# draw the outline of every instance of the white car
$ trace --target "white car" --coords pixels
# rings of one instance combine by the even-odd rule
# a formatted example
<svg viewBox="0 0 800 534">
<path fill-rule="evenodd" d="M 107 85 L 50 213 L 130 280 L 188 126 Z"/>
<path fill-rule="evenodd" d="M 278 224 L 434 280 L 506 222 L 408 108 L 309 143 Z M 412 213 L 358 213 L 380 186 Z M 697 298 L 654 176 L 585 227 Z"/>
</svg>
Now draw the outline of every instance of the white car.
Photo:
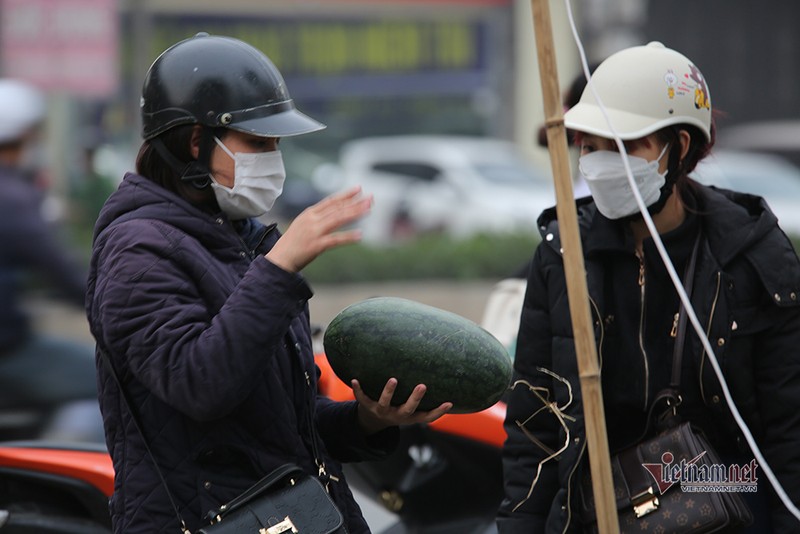
<svg viewBox="0 0 800 534">
<path fill-rule="evenodd" d="M 769 206 L 778 218 L 780 226 L 787 234 L 800 237 L 800 169 L 785 158 L 775 155 L 753 152 L 719 150 L 712 152 L 709 156 L 702 160 L 690 175 L 698 181 L 708 185 L 713 185 L 741 192 L 754 194 L 764 197 Z"/>
<path fill-rule="evenodd" d="M 327 164 L 317 169 L 312 179 L 317 187 L 332 191 L 355 185 L 374 195 L 372 214 L 360 223 L 366 243 L 385 244 L 400 238 L 441 231 L 458 239 L 479 233 L 495 233 L 521 230 L 535 232 L 537 218 L 542 210 L 555 204 L 554 189 L 550 175 L 526 160 L 511 142 L 491 138 L 421 135 L 360 138 L 343 145 L 339 165 Z"/>
</svg>

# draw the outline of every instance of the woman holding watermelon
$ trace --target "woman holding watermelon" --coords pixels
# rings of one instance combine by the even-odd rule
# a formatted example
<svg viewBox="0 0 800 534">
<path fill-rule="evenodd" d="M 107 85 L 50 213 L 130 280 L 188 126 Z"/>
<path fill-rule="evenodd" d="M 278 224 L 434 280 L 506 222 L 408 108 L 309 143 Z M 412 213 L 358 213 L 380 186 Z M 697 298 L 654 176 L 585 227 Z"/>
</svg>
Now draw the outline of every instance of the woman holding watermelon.
<svg viewBox="0 0 800 534">
<path fill-rule="evenodd" d="M 581 151 L 579 166 L 593 196 L 577 201 L 589 293 L 600 362 L 608 438 L 612 455 L 641 441 L 646 434 L 656 394 L 670 386 L 680 301 L 628 184 L 627 172 L 614 140 L 614 132 L 622 139 L 642 198 L 682 283 L 694 282 L 689 293 L 694 310 L 714 349 L 732 398 L 770 467 L 794 504 L 800 502 L 800 301 L 800 261 L 762 198 L 697 184 L 688 175 L 713 147 L 714 134 L 708 88 L 699 70 L 683 55 L 656 42 L 618 52 L 599 65 L 578 104 L 565 113 L 565 126 L 577 133 L 576 142 Z M 504 449 L 505 494 L 497 521 L 500 533 L 579 532 L 590 529 L 590 520 L 581 515 L 581 500 L 588 498 L 580 483 L 589 471 L 580 388 L 555 209 L 544 211 L 539 220 L 543 237 L 529 272 L 516 353 L 514 386 L 510 395 L 505 426 L 508 436 Z M 754 457 L 725 400 L 722 388 L 697 335 L 689 325 L 679 359 L 681 404 L 673 408 L 676 416 L 701 428 L 725 465 L 747 465 Z M 800 526 L 761 475 L 756 492 L 742 494 L 754 517 L 748 532 L 797 532 Z M 591 87 L 596 91 L 614 128 L 612 132 Z M 657 511 L 649 519 L 655 529 Z"/>
<path fill-rule="evenodd" d="M 137 174 L 129 173 L 105 204 L 96 224 L 87 302 L 88 319 L 97 343 L 99 398 L 105 426 L 106 440 L 115 468 L 115 491 L 110 503 L 114 533 L 179 532 L 182 519 L 191 532 L 208 523 L 204 515 L 232 499 L 281 464 L 294 463 L 326 484 L 350 534 L 370 532 L 343 476 L 339 462 L 381 458 L 396 445 L 398 425 L 433 421 L 450 409 L 448 402 L 429 412 L 415 412 L 426 386 L 418 385 L 404 405 L 390 406 L 396 380 L 390 380 L 378 401 L 369 400 L 355 383 L 356 402 L 337 403 L 317 395 L 317 371 L 313 358 L 307 302 L 313 293 L 299 271 L 326 250 L 359 240 L 358 233 L 341 228 L 367 214 L 372 200 L 355 189 L 329 197 L 300 214 L 282 236 L 274 224 L 265 227 L 256 219 L 268 215 L 283 186 L 284 171 L 278 144 L 281 137 L 318 131 L 325 126 L 296 110 L 278 70 L 262 52 L 236 39 L 199 34 L 168 49 L 153 63 L 145 80 L 141 104 L 144 141 L 137 160 Z"/>
</svg>

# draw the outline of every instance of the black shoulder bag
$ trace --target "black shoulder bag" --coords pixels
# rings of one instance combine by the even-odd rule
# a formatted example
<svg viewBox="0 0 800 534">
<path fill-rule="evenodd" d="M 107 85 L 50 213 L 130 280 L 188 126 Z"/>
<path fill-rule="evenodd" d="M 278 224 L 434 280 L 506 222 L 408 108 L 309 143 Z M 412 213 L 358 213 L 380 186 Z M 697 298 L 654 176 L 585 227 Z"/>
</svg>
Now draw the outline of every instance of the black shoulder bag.
<svg viewBox="0 0 800 534">
<path fill-rule="evenodd" d="M 752 523 L 752 514 L 738 492 L 742 488 L 728 488 L 718 480 L 725 468 L 700 429 L 688 422 L 681 422 L 676 412 L 680 401 L 681 362 L 684 345 L 687 319 L 684 307 L 681 302 L 676 333 L 670 386 L 659 392 L 649 410 L 648 424 L 655 423 L 659 433 L 620 452 L 611 458 L 613 480 L 621 534 L 656 532 L 663 534 L 695 534 L 727 531 Z M 580 510 L 585 525 L 589 531 L 597 533 L 596 513 L 590 476 L 587 472 L 580 484 Z M 687 295 L 691 295 L 700 238 L 698 233 L 685 273 L 684 284 Z M 656 406 L 666 404 L 666 410 L 654 420 Z M 689 476 L 696 482 L 687 483 Z M 687 471 L 675 471 L 685 467 Z"/>
<path fill-rule="evenodd" d="M 296 465 L 286 464 L 275 469 L 233 500 L 206 514 L 210 525 L 199 530 L 195 534 L 218 534 L 241 533 L 266 534 L 300 533 L 305 534 L 346 534 L 343 517 L 325 488 L 318 478 L 309 475 Z M 145 437 L 137 414 L 108 355 L 102 349 L 98 350 L 117 384 L 143 442 L 180 524 L 183 534 L 191 534 L 187 527 L 169 490 L 163 475 Z M 311 420 L 312 441 L 315 447 L 318 439 L 314 425 Z"/>
</svg>

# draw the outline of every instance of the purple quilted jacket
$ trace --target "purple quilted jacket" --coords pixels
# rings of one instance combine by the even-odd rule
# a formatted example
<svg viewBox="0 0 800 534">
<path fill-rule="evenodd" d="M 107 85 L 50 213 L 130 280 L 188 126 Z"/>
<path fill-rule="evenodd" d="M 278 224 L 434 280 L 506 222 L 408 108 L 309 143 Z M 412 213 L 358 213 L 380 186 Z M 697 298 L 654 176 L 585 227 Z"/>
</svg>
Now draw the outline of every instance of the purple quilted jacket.
<svg viewBox="0 0 800 534">
<path fill-rule="evenodd" d="M 87 301 L 87 315 L 99 349 L 109 354 L 142 422 L 144 433 L 182 516 L 191 531 L 205 524 L 205 513 L 228 501 L 281 463 L 293 462 L 316 475 L 309 423 L 317 424 L 321 454 L 330 472 L 341 480 L 329 485 L 351 533 L 370 531 L 344 479 L 339 462 L 378 458 L 390 451 L 398 437 L 394 428 L 365 439 L 357 424 L 355 403 L 336 403 L 316 394 L 317 369 L 313 360 L 307 302 L 313 294 L 301 275 L 284 271 L 263 258 L 281 234 L 252 220 L 233 223 L 224 216 L 204 213 L 181 198 L 142 177 L 128 173 L 118 191 L 109 198 L 96 224 Z M 179 523 L 113 378 L 98 357 L 98 387 L 108 446 L 116 472 L 115 491 L 110 504 L 115 533 L 179 532 Z"/>
</svg>

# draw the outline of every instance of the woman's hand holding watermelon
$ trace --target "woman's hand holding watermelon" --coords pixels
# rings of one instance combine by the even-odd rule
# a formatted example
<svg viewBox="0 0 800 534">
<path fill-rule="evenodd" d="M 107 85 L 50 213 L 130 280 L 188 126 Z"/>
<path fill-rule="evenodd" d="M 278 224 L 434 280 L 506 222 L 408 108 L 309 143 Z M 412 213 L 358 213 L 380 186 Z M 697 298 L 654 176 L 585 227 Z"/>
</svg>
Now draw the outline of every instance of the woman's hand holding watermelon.
<svg viewBox="0 0 800 534">
<path fill-rule="evenodd" d="M 420 423 L 431 423 L 449 411 L 453 405 L 449 402 L 445 402 L 436 408 L 429 411 L 416 412 L 417 408 L 426 391 L 426 385 L 418 384 L 414 389 L 406 402 L 398 406 L 391 405 L 391 401 L 397 386 L 396 378 L 390 378 L 385 385 L 380 397 L 377 401 L 370 399 L 362 390 L 358 380 L 352 380 L 351 384 L 355 397 L 359 404 L 358 409 L 359 422 L 367 435 L 377 432 L 391 426 L 399 426 Z"/>
</svg>

